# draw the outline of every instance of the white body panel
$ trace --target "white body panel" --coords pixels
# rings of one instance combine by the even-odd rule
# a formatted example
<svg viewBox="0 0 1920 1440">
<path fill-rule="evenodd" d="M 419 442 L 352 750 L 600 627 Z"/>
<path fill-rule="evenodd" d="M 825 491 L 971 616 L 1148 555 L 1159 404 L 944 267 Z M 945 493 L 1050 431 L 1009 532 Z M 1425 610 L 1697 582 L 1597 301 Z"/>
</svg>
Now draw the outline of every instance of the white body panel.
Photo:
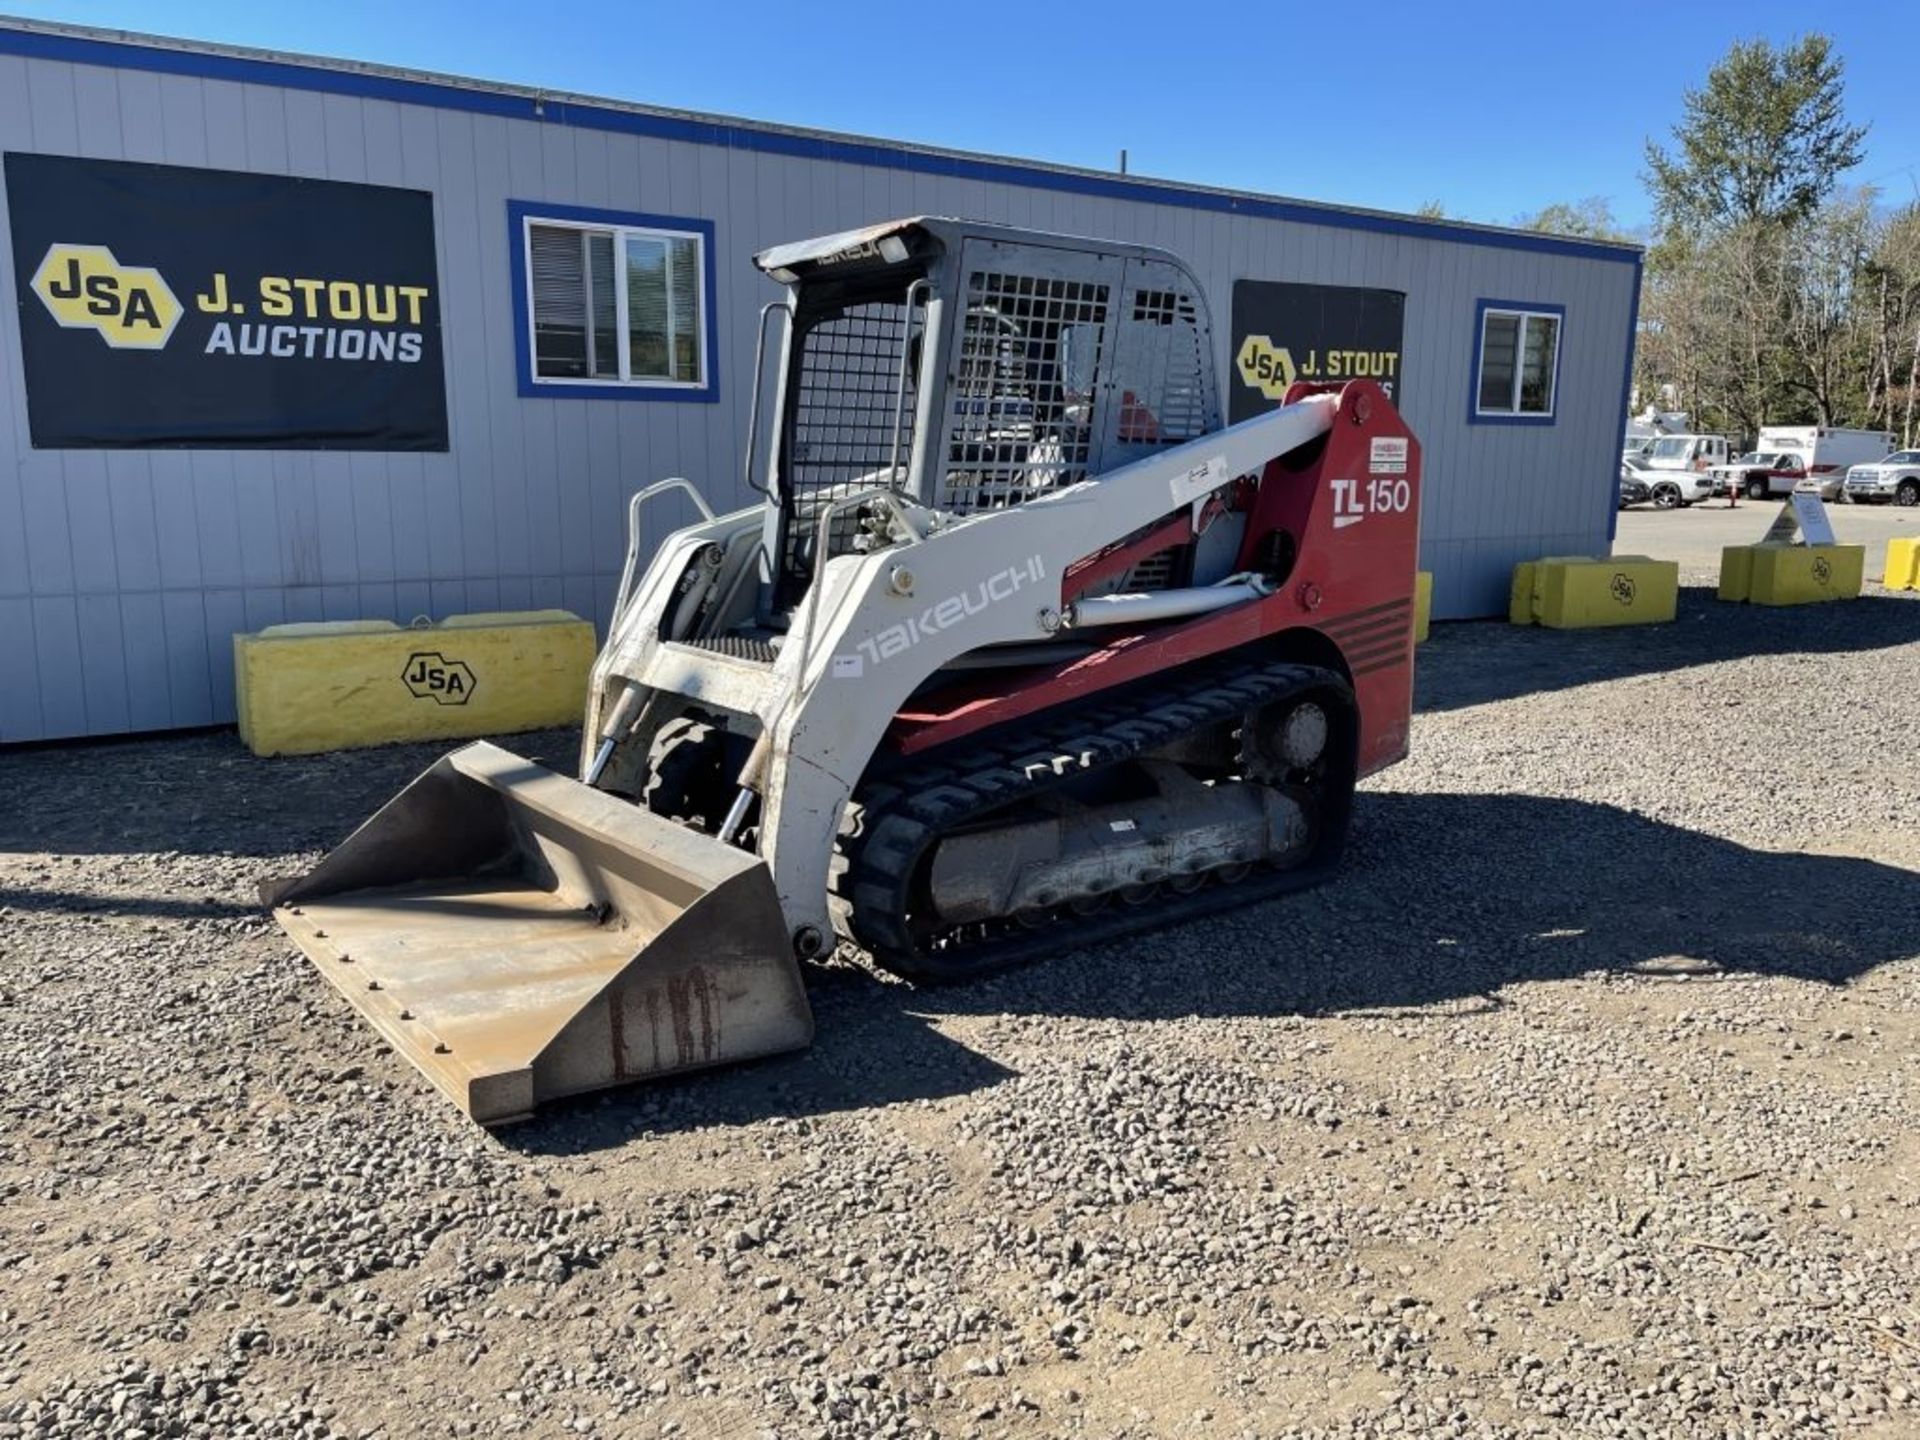
<svg viewBox="0 0 1920 1440">
<path fill-rule="evenodd" d="M 1792 451 L 1805 461 L 1811 475 L 1845 472 L 1851 466 L 1878 462 L 1893 450 L 1893 435 L 1883 431 L 1812 426 L 1763 427 L 1759 433 L 1758 451 Z"/>
<path fill-rule="evenodd" d="M 1644 458 L 1648 468 L 1657 471 L 1705 471 L 1728 460 L 1728 447 L 1725 438 L 1717 435 L 1670 435 L 1658 438 Z"/>
<path fill-rule="evenodd" d="M 698 699 L 754 716 L 774 740 L 762 793 L 761 854 L 768 863 L 790 932 L 809 926 L 830 934 L 825 898 L 834 838 L 847 801 L 901 705 L 929 674 L 963 654 L 995 644 L 1044 640 L 1058 623 L 1061 575 L 1070 564 L 1186 505 L 1198 505 L 1218 488 L 1315 439 L 1329 427 L 1337 399 L 1326 395 L 1276 410 L 1012 508 L 974 513 L 916 540 L 828 560 L 820 577 L 817 613 L 801 603 L 786 642 L 771 665 L 734 659 L 657 638 L 680 576 L 700 546 L 761 526 L 760 507 L 736 512 L 671 535 L 649 566 L 594 670 L 586 735 L 597 736 L 608 685 L 619 680 Z"/>
</svg>

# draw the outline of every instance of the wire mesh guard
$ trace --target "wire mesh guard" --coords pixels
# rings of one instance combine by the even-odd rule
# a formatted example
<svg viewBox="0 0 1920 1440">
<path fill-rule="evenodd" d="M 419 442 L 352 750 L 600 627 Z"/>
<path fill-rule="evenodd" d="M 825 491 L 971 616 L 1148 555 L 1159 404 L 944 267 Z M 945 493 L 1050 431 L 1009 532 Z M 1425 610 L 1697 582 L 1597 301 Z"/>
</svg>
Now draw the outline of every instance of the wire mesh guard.
<svg viewBox="0 0 1920 1440">
<path fill-rule="evenodd" d="M 789 507 L 783 559 L 786 575 L 799 586 L 809 582 L 819 517 L 834 501 L 867 489 L 904 487 L 912 454 L 918 377 L 916 364 L 905 363 L 905 390 L 901 391 L 904 353 L 924 321 L 924 288 L 918 287 L 900 300 L 859 303 L 814 322 L 799 338 L 800 363 L 794 388 L 784 481 Z M 831 521 L 829 556 L 848 553 L 860 526 L 857 512 L 850 510 Z"/>
<path fill-rule="evenodd" d="M 947 465 L 941 486 L 940 505 L 960 513 L 1017 505 L 1037 493 L 1084 479 L 1094 436 L 1094 403 L 1107 342 L 1108 285 L 1081 280 L 977 271 L 969 276 L 964 317 L 948 399 Z"/>
<path fill-rule="evenodd" d="M 1130 325 L 1120 346 L 1115 379 L 1119 405 L 1116 438 L 1123 444 L 1172 445 L 1196 438 L 1215 428 L 1210 384 L 1211 370 L 1193 296 L 1173 289 L 1135 289 L 1130 296 Z"/>
</svg>

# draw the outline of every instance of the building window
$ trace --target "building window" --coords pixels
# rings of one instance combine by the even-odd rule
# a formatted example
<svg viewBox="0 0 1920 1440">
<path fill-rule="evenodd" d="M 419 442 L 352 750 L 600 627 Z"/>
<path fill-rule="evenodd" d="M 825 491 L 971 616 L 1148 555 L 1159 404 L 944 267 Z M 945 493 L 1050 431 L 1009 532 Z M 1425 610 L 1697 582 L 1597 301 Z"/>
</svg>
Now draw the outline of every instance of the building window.
<svg viewBox="0 0 1920 1440">
<path fill-rule="evenodd" d="M 1483 422 L 1551 423 L 1553 416 L 1564 307 L 1483 301 L 1478 304 L 1473 396 L 1470 419 Z"/>
<path fill-rule="evenodd" d="M 532 395 L 596 395 L 613 398 L 714 399 L 712 226 L 707 222 L 515 203 L 511 204 L 516 280 L 520 289 L 521 393 Z"/>
</svg>

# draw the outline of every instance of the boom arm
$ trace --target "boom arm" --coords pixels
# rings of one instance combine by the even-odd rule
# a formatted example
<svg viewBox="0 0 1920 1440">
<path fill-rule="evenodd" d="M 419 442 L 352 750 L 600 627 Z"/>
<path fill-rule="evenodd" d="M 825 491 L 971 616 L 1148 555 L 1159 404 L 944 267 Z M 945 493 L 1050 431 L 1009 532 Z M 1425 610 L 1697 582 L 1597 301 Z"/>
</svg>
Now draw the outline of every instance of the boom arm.
<svg viewBox="0 0 1920 1440">
<path fill-rule="evenodd" d="M 775 666 L 778 693 L 760 717 L 770 732 L 769 768 L 763 788 L 762 849 L 793 932 L 828 935 L 825 900 L 832 843 L 848 798 L 902 704 L 930 674 L 962 654 L 993 645 L 1046 638 L 1060 622 L 1061 578 L 1070 564 L 1181 508 L 1198 505 L 1238 476 L 1252 474 L 1323 435 L 1333 422 L 1334 396 L 1314 396 L 1017 507 L 975 514 L 907 544 L 828 562 L 821 580 L 820 613 L 802 654 L 791 645 Z"/>
</svg>

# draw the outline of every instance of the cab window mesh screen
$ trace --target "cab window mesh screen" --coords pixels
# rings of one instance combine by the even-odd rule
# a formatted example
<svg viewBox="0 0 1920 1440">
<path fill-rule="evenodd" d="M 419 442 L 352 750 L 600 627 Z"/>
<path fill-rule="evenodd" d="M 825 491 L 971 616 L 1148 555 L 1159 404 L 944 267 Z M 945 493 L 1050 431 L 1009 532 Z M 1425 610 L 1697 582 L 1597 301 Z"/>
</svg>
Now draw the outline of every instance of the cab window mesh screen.
<svg viewBox="0 0 1920 1440">
<path fill-rule="evenodd" d="M 792 395 L 792 417 L 787 439 L 784 489 L 788 505 L 784 561 L 787 575 L 802 586 L 812 577 L 811 554 L 820 513 L 834 500 L 871 488 L 903 488 L 912 449 L 918 378 L 910 365 L 896 448 L 895 419 L 904 333 L 917 333 L 923 309 L 919 296 L 913 296 L 913 332 L 904 332 L 908 301 L 878 301 L 855 305 L 812 323 L 800 338 L 800 361 Z M 850 512 L 834 520 L 829 553 L 845 553 L 857 529 L 857 516 Z"/>
<path fill-rule="evenodd" d="M 1119 350 L 1115 384 L 1118 412 L 1116 437 L 1122 444 L 1177 444 L 1199 437 L 1214 428 L 1209 365 L 1196 305 L 1191 296 L 1173 289 L 1139 289 L 1132 292 L 1128 309 L 1130 323 Z"/>
<path fill-rule="evenodd" d="M 959 344 L 947 405 L 946 465 L 938 503 L 960 513 L 1017 505 L 1035 494 L 1085 479 L 1093 435 L 1093 403 L 1105 362 L 1108 286 L 1088 281 L 979 271 L 969 276 Z"/>
</svg>

